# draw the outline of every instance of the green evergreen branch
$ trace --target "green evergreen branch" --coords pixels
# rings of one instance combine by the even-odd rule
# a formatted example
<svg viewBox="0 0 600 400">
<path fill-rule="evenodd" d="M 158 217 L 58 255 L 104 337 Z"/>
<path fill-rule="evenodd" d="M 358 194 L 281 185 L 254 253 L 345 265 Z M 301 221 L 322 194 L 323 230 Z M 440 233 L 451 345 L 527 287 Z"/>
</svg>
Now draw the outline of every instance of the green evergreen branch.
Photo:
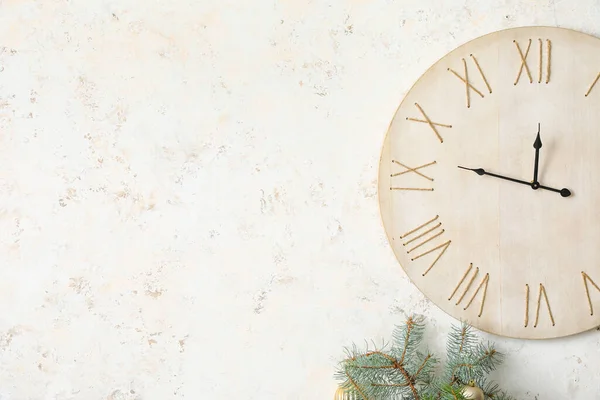
<svg viewBox="0 0 600 400">
<path fill-rule="evenodd" d="M 425 367 L 427 363 L 432 357 L 431 353 L 430 355 L 429 353 L 415 374 L 414 376 L 415 380 L 420 374 Z"/>
<path fill-rule="evenodd" d="M 459 350 L 459 353 L 463 351 L 464 345 L 465 347 L 466 336 L 467 330 L 466 332 L 466 327 L 463 327 L 461 330 L 461 338 Z"/>
<path fill-rule="evenodd" d="M 346 375 L 349 381 L 357 392 L 366 400 L 368 400 L 367 396 L 364 393 L 361 389 L 359 385 L 354 381 L 350 375 L 346 372 Z"/>
<path fill-rule="evenodd" d="M 360 351 L 354 346 L 352 351 L 346 350 L 348 357 L 340 362 L 336 375 L 342 389 L 359 400 L 403 399 L 408 400 L 464 400 L 462 392 L 466 384 L 471 381 L 483 390 L 487 400 L 513 400 L 499 389 L 497 384 L 486 381 L 486 375 L 503 362 L 503 356 L 492 345 L 479 343 L 470 326 L 464 323 L 459 327 L 453 327 L 449 335 L 447 345 L 447 362 L 440 376 L 433 373 L 439 360 L 430 352 L 421 352 L 419 348 L 424 335 L 424 322 L 411 316 L 402 325 L 395 328 L 393 334 L 393 343 L 390 349 L 380 349 Z"/>
<path fill-rule="evenodd" d="M 405 339 L 402 354 L 400 361 L 400 363 L 404 363 L 406 352 L 410 342 L 410 338 L 411 330 L 412 330 L 414 326 L 414 322 L 412 318 L 410 316 L 406 322 L 406 328 Z"/>
<path fill-rule="evenodd" d="M 455 386 L 448 384 L 444 385 L 440 388 L 440 394 L 441 394 L 440 398 L 446 399 L 457 400 L 466 400 L 462 392 L 463 388 L 459 388 Z"/>
<path fill-rule="evenodd" d="M 375 355 L 379 355 L 383 357 L 392 362 L 392 365 L 387 365 L 377 366 L 373 365 L 367 366 L 357 366 L 358 368 L 362 368 L 383 369 L 390 368 L 397 369 L 401 373 L 405 380 L 405 383 L 393 383 L 389 384 L 383 383 L 372 383 L 371 386 L 386 387 L 409 387 L 413 393 L 416 400 L 418 400 L 418 393 L 414 385 L 416 378 L 410 375 L 406 369 L 404 368 L 402 360 L 399 361 L 388 355 L 379 351 L 374 351 L 364 355 L 368 357 Z M 408 338 L 410 334 L 408 334 L 407 337 Z"/>
</svg>

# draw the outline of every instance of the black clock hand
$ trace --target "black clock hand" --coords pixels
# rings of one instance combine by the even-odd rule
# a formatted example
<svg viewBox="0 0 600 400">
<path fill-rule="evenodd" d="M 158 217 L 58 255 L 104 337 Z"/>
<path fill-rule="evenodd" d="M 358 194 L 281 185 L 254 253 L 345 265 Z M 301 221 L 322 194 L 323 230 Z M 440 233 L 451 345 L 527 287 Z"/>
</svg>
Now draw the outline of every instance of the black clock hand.
<svg viewBox="0 0 600 400">
<path fill-rule="evenodd" d="M 570 190 L 566 188 L 561 189 L 557 189 L 548 187 L 541 185 L 537 184 L 539 185 L 538 188 L 539 188 L 555 192 L 560 193 L 561 196 L 564 197 L 569 197 L 571 194 Z"/>
<path fill-rule="evenodd" d="M 538 122 L 538 131 L 537 136 L 534 142 L 533 147 L 535 148 L 535 152 L 534 173 L 533 182 L 531 183 L 531 187 L 535 190 L 539 188 L 540 187 L 538 179 L 539 156 L 540 148 L 542 147 L 542 143 L 540 137 L 540 125 Z"/>
<path fill-rule="evenodd" d="M 503 179 L 513 182 L 523 184 L 532 187 L 532 183 L 496 174 L 488 172 L 481 168 L 477 168 L 475 169 L 458 166 L 459 168 L 472 171 L 476 173 L 481 176 L 486 175 Z M 561 189 L 557 189 L 541 185 L 538 184 L 538 188 L 547 190 L 558 193 L 563 197 L 569 197 L 572 193 L 566 188 Z"/>
<path fill-rule="evenodd" d="M 475 169 L 458 166 L 458 168 L 459 168 L 472 171 L 476 173 L 481 176 L 486 175 L 499 178 L 518 183 L 526 185 L 531 187 L 531 183 L 529 182 L 524 181 L 504 176 L 499 175 L 485 171 L 484 169 L 480 168 Z"/>
</svg>

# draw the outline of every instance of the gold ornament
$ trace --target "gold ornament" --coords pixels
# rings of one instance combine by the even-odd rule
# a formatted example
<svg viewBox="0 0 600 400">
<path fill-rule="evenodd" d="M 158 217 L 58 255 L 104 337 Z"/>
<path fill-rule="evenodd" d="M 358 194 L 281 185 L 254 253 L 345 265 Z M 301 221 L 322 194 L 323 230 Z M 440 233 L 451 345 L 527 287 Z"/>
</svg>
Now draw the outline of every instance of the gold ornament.
<svg viewBox="0 0 600 400">
<path fill-rule="evenodd" d="M 469 384 L 464 387 L 462 393 L 465 398 L 471 400 L 484 400 L 484 393 L 482 389 L 476 386 L 474 381 L 470 381 Z"/>
<path fill-rule="evenodd" d="M 356 397 L 339 386 L 334 396 L 334 400 L 352 400 L 356 399 Z"/>
</svg>

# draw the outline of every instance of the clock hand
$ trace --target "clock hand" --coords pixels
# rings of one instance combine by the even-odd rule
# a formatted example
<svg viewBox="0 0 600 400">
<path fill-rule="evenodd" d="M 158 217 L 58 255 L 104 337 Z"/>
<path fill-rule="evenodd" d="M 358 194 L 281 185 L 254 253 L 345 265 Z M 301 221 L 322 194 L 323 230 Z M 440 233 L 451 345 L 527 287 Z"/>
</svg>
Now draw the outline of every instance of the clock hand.
<svg viewBox="0 0 600 400">
<path fill-rule="evenodd" d="M 475 169 L 458 166 L 458 168 L 459 168 L 472 171 L 476 173 L 481 176 L 486 175 L 499 178 L 518 183 L 526 185 L 531 187 L 531 183 L 525 181 L 512 178 L 488 172 L 481 168 L 479 168 Z"/>
<path fill-rule="evenodd" d="M 555 192 L 560 193 L 562 197 L 568 197 L 572 194 L 567 188 L 560 189 L 556 189 L 541 185 L 538 180 L 539 155 L 540 149 L 542 147 L 542 143 L 540 137 L 540 125 L 538 122 L 538 129 L 537 136 L 534 142 L 533 146 L 535 150 L 534 175 L 533 181 L 530 186 L 535 190 L 539 188 Z"/>
<path fill-rule="evenodd" d="M 571 194 L 570 190 L 566 188 L 558 189 L 547 187 L 548 186 L 539 185 L 538 188 L 539 188 L 555 192 L 560 193 L 561 196 L 564 197 L 569 197 Z"/>
<path fill-rule="evenodd" d="M 535 148 L 535 152 L 534 173 L 533 182 L 531 183 L 531 187 L 535 190 L 539 188 L 540 187 L 538 179 L 539 156 L 540 148 L 542 147 L 542 143 L 540 137 L 540 125 L 538 122 L 538 131 L 537 136 L 534 142 L 533 147 Z"/>
<path fill-rule="evenodd" d="M 499 178 L 518 183 L 526 185 L 532 188 L 532 183 L 496 174 L 488 172 L 481 168 L 477 168 L 475 169 L 458 166 L 459 168 L 472 171 L 481 176 L 486 175 Z M 565 188 L 561 189 L 557 189 L 538 184 L 537 188 L 539 188 L 547 190 L 558 193 L 563 197 L 569 197 L 571 194 L 570 190 Z"/>
</svg>

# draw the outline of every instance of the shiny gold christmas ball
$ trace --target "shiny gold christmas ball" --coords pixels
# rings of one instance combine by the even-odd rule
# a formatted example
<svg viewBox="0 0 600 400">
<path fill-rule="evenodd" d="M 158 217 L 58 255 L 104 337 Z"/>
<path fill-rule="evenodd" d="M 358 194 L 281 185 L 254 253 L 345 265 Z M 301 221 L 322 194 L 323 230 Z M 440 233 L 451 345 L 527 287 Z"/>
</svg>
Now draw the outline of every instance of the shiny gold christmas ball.
<svg viewBox="0 0 600 400">
<path fill-rule="evenodd" d="M 463 390 L 463 395 L 466 399 L 473 400 L 484 400 L 484 393 L 481 388 L 480 388 L 476 386 L 465 386 Z"/>
<path fill-rule="evenodd" d="M 358 399 L 353 395 L 342 388 L 340 387 L 339 386 L 334 395 L 334 400 L 353 400 Z"/>
</svg>

